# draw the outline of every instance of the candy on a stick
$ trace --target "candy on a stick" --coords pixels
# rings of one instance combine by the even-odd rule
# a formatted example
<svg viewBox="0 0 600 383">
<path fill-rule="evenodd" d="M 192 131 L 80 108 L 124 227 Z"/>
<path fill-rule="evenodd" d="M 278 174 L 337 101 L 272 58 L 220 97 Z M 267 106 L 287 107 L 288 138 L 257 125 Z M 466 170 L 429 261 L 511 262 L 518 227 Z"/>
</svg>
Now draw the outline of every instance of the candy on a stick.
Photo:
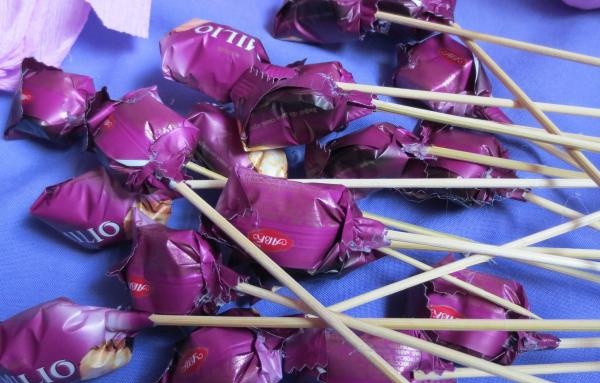
<svg viewBox="0 0 600 383">
<path fill-rule="evenodd" d="M 520 332 L 488 331 L 463 331 L 459 332 L 445 331 L 428 332 L 435 342 L 505 365 L 511 365 L 519 354 L 529 351 L 558 348 L 559 339 L 548 334 L 519 331 Z M 481 298 L 472 295 L 458 287 L 442 279 L 435 279 L 426 286 L 424 312 L 416 314 L 438 319 L 526 319 L 526 317 L 503 308 Z M 466 281 L 523 307 L 529 308 L 529 304 L 522 285 L 513 280 L 505 280 L 498 277 L 471 270 L 463 270 L 452 274 L 456 278 Z M 452 262 L 454 258 L 450 256 L 442 261 L 442 265 Z"/>
<path fill-rule="evenodd" d="M 156 190 L 170 190 L 161 178 L 163 177 L 179 181 L 184 179 L 183 166 L 191 158 L 200 137 L 200 132 L 194 125 L 171 109 L 162 102 L 154 86 L 133 91 L 127 94 L 119 101 L 106 100 L 90 118 L 91 150 L 95 151 L 111 170 L 124 179 L 123 183 L 131 190 L 145 192 Z"/>
<path fill-rule="evenodd" d="M 281 39 L 325 44 L 332 43 L 338 43 L 362 39 L 369 33 L 382 33 L 388 35 L 397 43 L 411 43 L 427 37 L 431 32 L 392 24 L 386 21 L 378 20 L 375 13 L 379 10 L 399 14 L 422 20 L 447 24 L 453 20 L 455 0 L 425 0 L 421 1 L 411 0 L 287 0 L 275 16 L 274 36 Z"/>
<path fill-rule="evenodd" d="M 82 75 L 67 73 L 60 69 L 45 65 L 32 58 L 26 58 L 22 64 L 22 75 L 20 88 L 15 95 L 8 126 L 5 132 L 5 138 L 15 138 L 34 137 L 64 145 L 71 144 L 77 137 L 83 136 L 86 112 L 95 93 L 94 83 L 91 77 Z"/>
<path fill-rule="evenodd" d="M 115 180 L 111 178 L 102 167 L 85 173 L 77 177 L 47 188 L 34 203 L 30 209 L 31 214 L 40 219 L 61 233 L 67 238 L 84 247 L 92 249 L 97 249 L 132 239 L 134 226 L 149 223 L 166 223 L 171 213 L 171 199 L 159 192 L 148 195 L 138 194 L 127 191 Z"/>
<path fill-rule="evenodd" d="M 157 383 L 195 383 L 200 382 L 223 383 L 279 383 L 283 377 L 282 368 L 282 355 L 281 348 L 283 339 L 269 332 L 258 329 L 206 327 L 195 331 L 177 346 L 174 357 L 168 369 Z M 223 315 L 254 316 L 258 315 L 250 311 L 234 310 Z"/>
<path fill-rule="evenodd" d="M 215 314 L 221 305 L 235 299 L 234 287 L 243 279 L 237 273 L 221 264 L 220 256 L 216 249 L 196 232 L 191 230 L 174 230 L 161 225 L 148 225 L 136 228 L 132 254 L 110 274 L 119 276 L 128 286 L 132 300 L 134 309 L 157 314 Z"/>
<path fill-rule="evenodd" d="M 319 382 L 328 383 L 384 383 L 390 381 L 370 365 L 346 342 L 336 333 L 328 329 L 303 329 L 288 337 L 284 344 L 284 371 L 303 377 L 311 377 Z M 385 359 L 389 361 L 396 370 L 409 380 L 413 382 L 413 373 L 418 370 L 426 373 L 430 372 L 440 374 L 446 371 L 451 371 L 455 368 L 451 362 L 446 362 L 437 357 L 427 353 L 392 341 L 361 333 L 360 337 Z M 416 330 L 402 332 L 419 338 L 429 340 L 424 332 Z M 456 380 L 443 380 L 442 383 L 454 383 Z"/>
<path fill-rule="evenodd" d="M 261 42 L 257 38 L 227 26 L 204 20 L 194 19 L 176 28 L 167 34 L 160 42 L 163 75 L 167 78 L 184 84 L 198 90 L 220 102 L 230 102 L 230 92 L 233 85 L 244 72 L 258 63 L 269 63 L 268 56 Z"/>
<path fill-rule="evenodd" d="M 209 168 L 226 177 L 230 175 L 236 166 L 252 169 L 261 174 L 276 177 L 287 177 L 288 164 L 285 152 L 280 149 L 269 149 L 261 151 L 245 152 L 240 137 L 240 122 L 221 108 L 206 103 L 196 104 L 188 118 L 200 131 L 200 139 L 194 157 L 206 164 Z"/>
<path fill-rule="evenodd" d="M 385 246 L 387 242 L 384 235 L 384 226 L 376 221 L 364 218 L 355 203 L 349 191 L 344 186 L 300 183 L 278 178 L 262 176 L 244 168 L 237 168 L 230 177 L 217 203 L 216 209 L 257 246 L 282 267 L 311 274 L 339 272 L 357 267 L 377 258 L 370 250 Z M 222 238 L 219 230 L 207 224 L 206 230 Z"/>
<path fill-rule="evenodd" d="M 285 147 L 313 142 L 329 133 L 343 128 L 350 122 L 371 113 L 374 109 L 371 95 L 354 91 L 343 91 L 337 87 L 336 81 L 353 82 L 352 75 L 338 62 L 307 64 L 296 62 L 287 67 L 278 67 L 269 65 L 253 68 L 244 73 L 234 87 L 232 94 L 237 116 L 241 121 L 241 138 L 247 149 L 256 150 Z"/>
<path fill-rule="evenodd" d="M 10 382 L 47 382 L 62 381 L 72 383 L 95 378 L 109 373 L 127 364 L 131 360 L 133 339 L 137 332 L 152 325 L 147 314 L 121 311 L 106 308 L 78 305 L 65 298 L 59 298 L 28 309 L 0 323 L 0 380 Z"/>
<path fill-rule="evenodd" d="M 482 65 L 469 49 L 445 34 L 439 34 L 413 46 L 398 46 L 398 67 L 394 70 L 393 83 L 396 87 L 420 90 L 491 97 L 492 85 Z M 423 103 L 429 108 L 435 111 L 469 117 L 482 118 L 504 123 L 512 123 L 508 117 L 497 107 L 476 106 L 468 104 L 443 101 L 424 101 Z"/>
</svg>

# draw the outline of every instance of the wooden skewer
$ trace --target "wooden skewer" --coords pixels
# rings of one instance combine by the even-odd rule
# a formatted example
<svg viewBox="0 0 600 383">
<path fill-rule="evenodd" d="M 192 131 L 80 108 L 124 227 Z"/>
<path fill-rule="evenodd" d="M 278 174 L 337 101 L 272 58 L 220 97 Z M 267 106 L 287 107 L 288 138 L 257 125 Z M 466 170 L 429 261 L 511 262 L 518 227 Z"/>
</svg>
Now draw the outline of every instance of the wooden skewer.
<svg viewBox="0 0 600 383">
<path fill-rule="evenodd" d="M 217 180 L 227 180 L 227 178 L 218 173 L 211 170 L 205 167 L 200 165 L 193 162 L 187 162 L 185 165 L 186 168 L 194 172 L 204 176 L 210 179 Z M 569 177 L 564 177 L 567 178 Z"/>
<path fill-rule="evenodd" d="M 345 300 L 329 307 L 330 310 L 341 312 L 396 293 L 446 275 L 480 264 L 487 262 L 493 258 L 485 255 L 473 255 L 434 269 L 367 292 Z M 502 246 L 508 248 L 522 247 L 534 244 L 574 230 L 600 219 L 600 211 L 575 220 L 564 223 L 508 243 Z M 366 217 L 379 220 L 386 225 L 398 227 L 402 230 L 413 231 L 432 236 L 437 236 L 449 241 L 460 238 L 398 221 L 366 213 Z M 567 269 L 549 265 L 545 265 L 535 262 L 525 262 L 530 264 L 580 278 L 600 283 L 600 277 L 590 273 L 584 274 L 580 271 Z"/>
<path fill-rule="evenodd" d="M 226 234 L 232 241 L 236 243 L 250 256 L 284 286 L 288 288 L 316 314 L 335 330 L 359 352 L 387 377 L 394 382 L 409 383 L 392 366 L 351 330 L 336 316 L 327 309 L 284 270 L 278 265 L 253 243 L 240 232 L 227 220 L 183 182 L 171 182 L 171 187 L 184 197 Z"/>
<path fill-rule="evenodd" d="M 512 124 L 504 124 L 493 121 L 457 116 L 404 105 L 377 100 L 373 100 L 372 103 L 377 110 L 411 117 L 443 124 L 447 124 L 464 128 L 496 134 L 504 134 L 544 143 L 554 144 L 577 149 L 599 152 L 600 143 L 596 142 L 594 138 L 586 140 L 583 139 L 584 135 L 568 134 L 561 135 L 551 134 L 542 129 Z"/>
<path fill-rule="evenodd" d="M 564 349 L 585 348 L 600 348 L 600 338 L 565 338 L 560 341 L 559 349 Z"/>
<path fill-rule="evenodd" d="M 557 214 L 571 219 L 575 219 L 583 216 L 583 214 L 579 212 L 542 197 L 534 194 L 530 192 L 524 194 L 524 199 L 538 206 L 553 212 Z M 588 226 L 600 231 L 600 223 L 594 223 Z"/>
<path fill-rule="evenodd" d="M 530 113 L 544 128 L 547 132 L 559 137 L 565 137 L 556 124 L 554 124 L 540 108 L 535 105 L 533 101 L 491 57 L 476 43 L 472 40 L 467 38 L 461 37 L 462 41 L 470 48 L 483 64 L 489 68 L 490 70 L 525 107 Z M 582 149 L 568 145 L 564 145 L 569 155 L 579 166 L 584 171 L 600 186 L 600 170 L 582 153 L 578 149 Z M 454 30 L 461 30 L 459 25 L 455 23 L 453 25 Z"/>
<path fill-rule="evenodd" d="M 546 364 L 524 365 L 513 365 L 508 368 L 534 375 L 548 375 L 593 372 L 600 372 L 600 362 L 575 362 L 573 363 L 558 363 Z M 478 370 L 470 368 L 457 368 L 453 371 L 444 372 L 440 375 L 433 372 L 427 374 L 421 371 L 415 371 L 414 375 L 414 379 L 418 381 L 431 381 L 470 378 L 488 377 L 491 376 Z"/>
<path fill-rule="evenodd" d="M 532 179 L 502 178 L 407 178 L 405 179 L 291 179 L 290 181 L 305 183 L 313 183 L 343 185 L 349 188 L 368 189 L 381 189 L 385 188 L 400 189 L 463 189 L 482 188 L 489 189 L 493 188 L 512 189 L 543 188 L 596 188 L 597 186 L 591 179 Z M 191 180 L 186 182 L 192 189 L 219 189 L 225 186 L 226 181 L 222 180 Z"/>
<path fill-rule="evenodd" d="M 426 101 L 441 101 L 492 107 L 517 108 L 524 109 L 524 106 L 517 100 L 502 98 L 487 97 L 461 94 L 442 92 L 427 91 L 401 88 L 350 83 L 338 82 L 337 86 L 346 91 L 356 91 L 399 98 Z M 535 104 L 543 111 L 548 112 L 582 116 L 600 118 L 600 108 L 587 107 L 547 103 L 537 102 Z"/>
<path fill-rule="evenodd" d="M 397 24 L 425 30 L 451 34 L 467 39 L 482 41 L 505 46 L 530 52 L 595 66 L 600 66 L 600 58 L 573 52 L 521 41 L 458 28 L 441 24 L 416 19 L 385 12 L 378 11 L 375 15 L 376 18 Z"/>
</svg>

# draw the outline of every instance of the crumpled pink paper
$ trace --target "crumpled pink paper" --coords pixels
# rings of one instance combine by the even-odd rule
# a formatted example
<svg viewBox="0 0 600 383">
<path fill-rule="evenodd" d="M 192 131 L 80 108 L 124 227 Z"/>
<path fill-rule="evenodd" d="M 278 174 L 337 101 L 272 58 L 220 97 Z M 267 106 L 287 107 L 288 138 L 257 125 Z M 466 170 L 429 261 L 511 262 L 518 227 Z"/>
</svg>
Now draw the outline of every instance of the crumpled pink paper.
<svg viewBox="0 0 600 383">
<path fill-rule="evenodd" d="M 48 65 L 59 66 L 70 50 L 86 23 L 90 10 L 94 10 L 107 28 L 141 37 L 148 37 L 151 0 L 63 0 L 59 1 L 37 0 L 0 0 L 0 60 L 0 90 L 11 91 L 15 89 L 19 80 L 21 62 L 26 57 L 34 57 Z"/>
</svg>

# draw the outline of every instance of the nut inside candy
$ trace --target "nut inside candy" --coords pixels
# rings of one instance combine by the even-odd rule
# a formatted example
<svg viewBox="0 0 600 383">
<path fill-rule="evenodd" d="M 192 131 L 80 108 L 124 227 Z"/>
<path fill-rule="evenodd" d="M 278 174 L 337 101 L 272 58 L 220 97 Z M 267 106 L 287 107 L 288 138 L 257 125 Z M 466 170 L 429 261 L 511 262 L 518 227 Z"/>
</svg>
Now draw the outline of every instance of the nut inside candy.
<svg viewBox="0 0 600 383">
<path fill-rule="evenodd" d="M 172 200 L 168 199 L 157 200 L 153 198 L 140 198 L 128 212 L 124 220 L 124 227 L 127 238 L 131 238 L 135 224 L 134 212 L 136 209 L 150 219 L 165 226 L 171 214 L 172 210 Z"/>
<path fill-rule="evenodd" d="M 127 364 L 130 360 L 132 356 L 131 350 L 127 345 L 125 339 L 117 341 L 112 340 L 95 347 L 90 350 L 81 361 L 79 370 L 80 372 L 81 380 L 87 380 L 96 378 L 109 373 Z"/>
<path fill-rule="evenodd" d="M 287 178 L 288 168 L 287 158 L 285 152 L 280 149 L 271 149 L 267 150 L 249 152 L 248 156 L 256 172 L 263 175 L 274 177 Z"/>
</svg>

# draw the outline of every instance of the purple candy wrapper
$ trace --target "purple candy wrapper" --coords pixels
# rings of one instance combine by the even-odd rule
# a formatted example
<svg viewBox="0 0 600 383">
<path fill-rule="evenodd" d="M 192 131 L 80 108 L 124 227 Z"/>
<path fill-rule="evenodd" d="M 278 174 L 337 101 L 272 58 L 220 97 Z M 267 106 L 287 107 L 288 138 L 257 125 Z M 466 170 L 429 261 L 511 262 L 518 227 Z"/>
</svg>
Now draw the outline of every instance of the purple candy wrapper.
<svg viewBox="0 0 600 383">
<path fill-rule="evenodd" d="M 160 42 L 163 75 L 168 79 L 176 81 L 198 90 L 220 102 L 230 102 L 230 92 L 234 84 L 245 71 L 259 63 L 269 63 L 268 55 L 259 39 L 227 26 L 203 20 L 194 19 L 176 28 L 164 37 Z"/>
<path fill-rule="evenodd" d="M 377 256 L 370 251 L 388 244 L 385 238 L 385 227 L 378 222 L 363 217 L 347 189 L 338 185 L 307 184 L 263 176 L 242 168 L 237 168 L 235 172 L 229 179 L 218 201 L 216 209 L 254 243 L 282 267 L 312 274 L 340 272 L 373 261 Z M 206 230 L 224 240 L 218 229 L 206 221 Z M 290 203 L 298 209 L 290 209 Z"/>
<path fill-rule="evenodd" d="M 71 383 L 92 379 L 107 374 L 128 363 L 132 355 L 132 338 L 139 331 L 152 325 L 147 314 L 121 311 L 104 308 L 78 305 L 65 298 L 60 298 L 39 305 L 18 314 L 0 324 L 0 380 L 10 382 L 52 382 L 56 381 Z"/>
<path fill-rule="evenodd" d="M 293 373 L 305 377 L 311 377 L 319 382 L 328 383 L 386 383 L 390 380 L 373 366 L 337 333 L 330 329 L 304 329 L 289 337 L 284 344 L 284 369 L 286 373 Z M 413 372 L 418 370 L 427 373 L 434 372 L 438 374 L 454 370 L 453 364 L 442 360 L 434 356 L 406 346 L 366 334 L 360 334 L 361 338 L 396 369 L 401 374 L 412 382 Z M 429 340 L 422 331 L 401 331 L 402 333 L 416 337 Z M 454 383 L 456 380 L 439 380 L 443 383 Z"/>
<path fill-rule="evenodd" d="M 55 143 L 65 145 L 72 143 L 77 137 L 83 136 L 86 112 L 95 93 L 95 89 L 93 81 L 89 76 L 67 73 L 59 69 L 41 63 L 32 58 L 26 58 L 22 64 L 22 74 L 20 87 L 15 96 L 8 125 L 5 134 L 5 138 L 14 138 L 35 137 Z"/>
<path fill-rule="evenodd" d="M 221 383 L 279 383 L 282 378 L 282 366 L 281 339 L 269 333 L 256 329 L 232 328 L 202 328 L 194 332 L 176 348 L 175 355 L 168 369 L 158 383 L 196 383 L 200 382 Z M 242 312 L 237 311 L 234 315 L 257 315 L 252 312 Z"/>
<path fill-rule="evenodd" d="M 269 176 L 287 178 L 288 163 L 285 152 L 280 149 L 273 149 L 261 151 L 245 152 L 240 137 L 240 122 L 220 108 L 206 103 L 196 104 L 188 119 L 199 129 L 201 138 L 194 156 L 212 170 L 226 177 L 230 175 L 237 166 L 255 170 L 259 173 Z"/>
<path fill-rule="evenodd" d="M 246 148 L 250 150 L 258 150 L 285 147 L 313 142 L 331 132 L 342 129 L 351 121 L 371 113 L 374 109 L 371 96 L 360 92 L 346 92 L 336 86 L 336 81 L 354 82 L 351 74 L 344 69 L 339 62 L 318 63 L 306 65 L 300 62 L 285 68 L 278 68 L 272 65 L 253 68 L 243 75 L 233 89 L 232 96 L 238 116 L 242 123 L 240 136 Z"/>
<path fill-rule="evenodd" d="M 480 331 L 453 332 L 449 331 L 433 331 L 429 334 L 436 342 L 503 365 L 510 365 L 520 353 L 529 351 L 553 349 L 557 347 L 560 339 L 548 334 L 525 332 Z M 448 319 L 527 319 L 522 315 L 507 311 L 506 309 L 477 296 L 472 295 L 448 282 L 441 279 L 437 279 L 427 285 L 426 304 L 428 314 L 431 318 Z M 529 304 L 522 285 L 513 280 L 506 280 L 490 275 L 470 270 L 462 270 L 451 275 L 523 307 L 529 309 Z M 442 261 L 441 265 L 454 261 L 454 257 L 450 256 Z"/>
<path fill-rule="evenodd" d="M 137 228 L 132 253 L 125 261 L 108 275 L 118 275 L 128 286 L 132 299 L 134 309 L 157 314 L 208 314 L 213 315 L 222 304 L 229 302 L 235 298 L 234 287 L 243 279 L 238 274 L 221 264 L 220 256 L 214 248 L 195 231 L 187 230 L 173 230 L 161 225 L 149 225 Z"/>
<path fill-rule="evenodd" d="M 492 85 L 483 67 L 479 61 L 468 48 L 452 39 L 449 35 L 438 34 L 417 45 L 408 47 L 400 46 L 398 50 L 398 64 L 393 77 L 393 84 L 397 87 L 420 90 L 472 95 L 490 97 L 492 90 Z M 511 123 L 510 119 L 497 107 L 486 107 L 442 101 L 427 101 L 423 103 L 432 110 L 456 115 L 487 119 L 503 123 Z"/>
<path fill-rule="evenodd" d="M 30 208 L 30 213 L 43 221 L 74 242 L 84 247 L 92 249 L 98 249 L 131 239 L 135 225 L 140 225 L 150 222 L 166 223 L 171 213 L 171 199 L 158 193 L 150 195 L 141 195 L 126 191 L 115 180 L 111 179 L 104 169 L 100 168 L 85 173 L 77 177 L 47 188 Z"/>
<path fill-rule="evenodd" d="M 565 4 L 581 9 L 587 10 L 596 9 L 600 8 L 600 0 L 562 0 Z"/>
<path fill-rule="evenodd" d="M 167 185 L 169 179 L 180 181 L 184 179 L 183 166 L 191 157 L 200 137 L 200 132 L 193 124 L 162 103 L 155 86 L 130 92 L 119 101 L 107 101 L 94 114 L 90 119 L 91 147 L 111 169 L 124 179 L 124 184 L 131 190 L 145 192 L 156 190 L 170 190 Z"/>
</svg>

